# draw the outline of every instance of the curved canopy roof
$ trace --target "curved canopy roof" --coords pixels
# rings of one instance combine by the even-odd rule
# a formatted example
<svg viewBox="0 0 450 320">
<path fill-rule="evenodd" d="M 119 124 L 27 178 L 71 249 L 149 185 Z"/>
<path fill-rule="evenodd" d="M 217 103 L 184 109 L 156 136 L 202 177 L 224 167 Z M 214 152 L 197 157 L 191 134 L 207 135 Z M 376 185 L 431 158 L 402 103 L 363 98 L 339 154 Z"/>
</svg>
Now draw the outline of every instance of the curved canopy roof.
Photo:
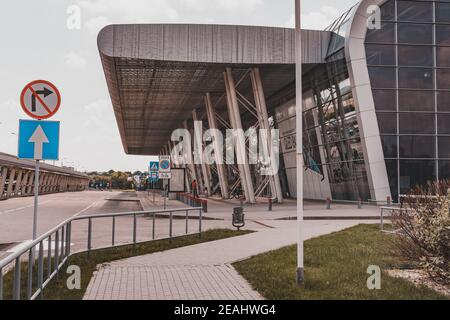
<svg viewBox="0 0 450 320">
<path fill-rule="evenodd" d="M 258 67 L 261 71 L 262 79 L 266 96 L 270 97 L 295 81 L 295 29 L 223 25 L 137 24 L 139 25 L 111 25 L 104 28 L 98 35 L 98 46 L 124 149 L 127 154 L 149 155 L 158 154 L 161 148 L 168 140 L 172 131 L 181 126 L 183 120 L 190 119 L 192 110 L 199 107 L 204 108 L 203 99 L 206 92 L 210 92 L 216 102 L 224 92 L 223 73 L 226 67 L 232 67 L 237 80 L 249 67 Z M 309 65 L 323 63 L 327 53 L 331 32 L 304 30 L 303 35 L 303 63 Z M 223 100 L 216 105 L 216 109 L 224 109 Z M 251 88 L 239 88 L 244 91 Z"/>
</svg>

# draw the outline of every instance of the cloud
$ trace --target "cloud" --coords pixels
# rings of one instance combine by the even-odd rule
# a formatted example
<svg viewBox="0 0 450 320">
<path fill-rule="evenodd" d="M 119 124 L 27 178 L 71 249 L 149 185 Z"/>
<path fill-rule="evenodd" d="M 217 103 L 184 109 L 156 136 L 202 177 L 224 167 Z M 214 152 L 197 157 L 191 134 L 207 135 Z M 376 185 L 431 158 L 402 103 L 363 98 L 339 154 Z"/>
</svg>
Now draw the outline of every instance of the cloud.
<svg viewBox="0 0 450 320">
<path fill-rule="evenodd" d="M 109 21 L 105 16 L 100 15 L 102 16 L 97 16 L 92 18 L 87 21 L 84 25 L 90 34 L 95 35 L 97 35 L 102 28 L 111 23 Z"/>
<path fill-rule="evenodd" d="M 65 56 L 64 61 L 65 65 L 70 68 L 73 69 L 79 69 L 84 68 L 87 64 L 87 60 L 75 52 L 73 51 L 71 51 Z"/>
<path fill-rule="evenodd" d="M 110 23 L 157 23 L 199 21 L 212 21 L 209 17 L 243 13 L 250 14 L 259 8 L 263 7 L 265 0 L 217 0 L 213 1 L 209 0 L 135 0 L 131 2 L 127 0 L 77 0 L 77 5 L 79 5 L 83 13 L 83 17 L 88 17 L 84 25 L 89 32 L 96 35 L 102 27 Z"/>
<path fill-rule="evenodd" d="M 320 8 L 319 11 L 311 12 L 301 15 L 302 23 L 302 28 L 306 29 L 319 30 L 323 30 L 339 17 L 343 13 L 336 8 L 329 6 L 325 5 Z M 295 13 L 290 18 L 286 24 L 286 27 L 295 28 Z"/>
</svg>

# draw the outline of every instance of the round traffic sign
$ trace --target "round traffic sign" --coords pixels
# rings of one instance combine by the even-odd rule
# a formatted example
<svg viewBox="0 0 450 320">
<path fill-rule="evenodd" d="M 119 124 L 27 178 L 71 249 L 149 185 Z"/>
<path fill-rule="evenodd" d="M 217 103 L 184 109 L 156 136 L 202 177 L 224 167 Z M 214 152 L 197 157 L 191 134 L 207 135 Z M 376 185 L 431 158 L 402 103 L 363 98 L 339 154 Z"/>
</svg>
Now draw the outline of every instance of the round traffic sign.
<svg viewBox="0 0 450 320">
<path fill-rule="evenodd" d="M 20 98 L 22 108 L 26 114 L 35 119 L 46 119 L 52 117 L 59 109 L 61 101 L 61 96 L 56 86 L 49 82 L 44 80 L 36 80 L 26 85 L 22 91 Z"/>
<path fill-rule="evenodd" d="M 165 170 L 169 169 L 170 165 L 170 162 L 167 160 L 162 160 L 160 164 L 160 168 L 164 170 Z"/>
</svg>

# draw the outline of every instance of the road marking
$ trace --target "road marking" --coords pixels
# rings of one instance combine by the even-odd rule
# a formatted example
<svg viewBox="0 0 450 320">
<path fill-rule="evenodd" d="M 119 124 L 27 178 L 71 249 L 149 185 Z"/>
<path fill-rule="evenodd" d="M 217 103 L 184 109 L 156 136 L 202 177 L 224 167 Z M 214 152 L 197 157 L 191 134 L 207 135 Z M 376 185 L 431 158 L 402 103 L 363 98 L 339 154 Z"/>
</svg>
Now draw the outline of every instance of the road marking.
<svg viewBox="0 0 450 320">
<path fill-rule="evenodd" d="M 19 211 L 30 208 L 34 207 L 34 204 L 31 204 L 29 205 L 17 208 L 5 210 L 6 211 L 0 211 L 0 215 L 1 215 L 14 212 Z M 42 205 L 40 204 L 45 204 L 51 201 L 49 200 L 45 201 L 43 201 L 38 204 Z"/>
<path fill-rule="evenodd" d="M 91 208 L 97 205 L 100 201 L 101 200 L 96 200 L 87 207 L 74 214 L 73 217 L 76 217 L 85 212 Z"/>
</svg>

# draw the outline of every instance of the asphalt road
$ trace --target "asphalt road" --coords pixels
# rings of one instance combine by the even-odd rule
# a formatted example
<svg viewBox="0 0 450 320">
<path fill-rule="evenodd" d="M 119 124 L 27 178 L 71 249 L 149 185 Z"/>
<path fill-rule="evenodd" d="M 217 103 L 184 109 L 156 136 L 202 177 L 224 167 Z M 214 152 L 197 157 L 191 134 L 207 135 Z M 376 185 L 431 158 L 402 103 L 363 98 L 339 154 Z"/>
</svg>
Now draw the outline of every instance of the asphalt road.
<svg viewBox="0 0 450 320">
<path fill-rule="evenodd" d="M 62 193 L 39 196 L 38 229 L 38 235 L 44 233 L 65 220 L 73 216 L 80 215 L 126 211 L 127 206 L 136 205 L 132 203 L 127 203 L 107 201 L 106 199 L 119 196 L 120 192 L 84 191 L 86 192 Z M 32 236 L 33 206 L 34 200 L 33 196 L 24 198 L 14 198 L 4 201 L 0 201 L 0 244 L 9 243 L 15 243 L 30 240 Z"/>
</svg>

